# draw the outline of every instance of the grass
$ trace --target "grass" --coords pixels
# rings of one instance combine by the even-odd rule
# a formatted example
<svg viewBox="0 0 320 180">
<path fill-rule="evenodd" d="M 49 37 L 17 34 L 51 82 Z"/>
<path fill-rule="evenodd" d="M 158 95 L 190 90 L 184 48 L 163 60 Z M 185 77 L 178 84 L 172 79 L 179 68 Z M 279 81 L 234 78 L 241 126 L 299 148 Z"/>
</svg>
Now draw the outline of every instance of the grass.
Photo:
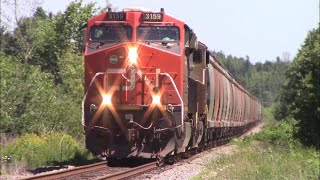
<svg viewBox="0 0 320 180">
<path fill-rule="evenodd" d="M 289 117 L 279 122 L 275 121 L 273 117 L 273 108 L 263 108 L 264 128 L 258 133 L 254 135 L 248 136 L 241 141 L 237 140 L 231 142 L 236 145 L 239 150 L 235 153 L 230 155 L 222 155 L 222 157 L 217 160 L 211 162 L 196 176 L 192 179 L 243 179 L 247 180 L 254 179 L 287 179 L 289 180 L 320 179 L 320 152 L 314 148 L 305 147 L 295 138 L 295 134 L 298 132 L 297 121 Z"/>
<path fill-rule="evenodd" d="M 300 148 L 288 149 L 258 141 L 254 141 L 238 147 L 241 150 L 234 154 L 222 156 L 219 160 L 209 163 L 203 171 L 192 179 L 265 179 L 295 179 L 299 180 L 306 179 L 318 179 L 320 174 L 319 169 L 320 165 L 319 160 L 319 152 L 313 149 Z"/>
<path fill-rule="evenodd" d="M 38 168 L 52 166 L 75 165 L 82 165 L 97 161 L 99 160 L 86 150 L 84 144 L 76 140 L 71 136 L 64 133 L 55 133 L 45 134 L 40 135 L 32 134 L 26 134 L 4 143 L 1 146 L 1 157 L 0 161 L 1 165 L 1 169 L 0 174 L 19 174 L 24 171 L 30 170 L 34 170 Z"/>
<path fill-rule="evenodd" d="M 262 107 L 262 109 L 263 121 L 265 125 L 269 125 L 274 123 L 275 121 L 274 114 L 273 116 L 274 112 L 274 109 L 275 105 L 273 104 L 272 106 L 268 107 Z"/>
</svg>

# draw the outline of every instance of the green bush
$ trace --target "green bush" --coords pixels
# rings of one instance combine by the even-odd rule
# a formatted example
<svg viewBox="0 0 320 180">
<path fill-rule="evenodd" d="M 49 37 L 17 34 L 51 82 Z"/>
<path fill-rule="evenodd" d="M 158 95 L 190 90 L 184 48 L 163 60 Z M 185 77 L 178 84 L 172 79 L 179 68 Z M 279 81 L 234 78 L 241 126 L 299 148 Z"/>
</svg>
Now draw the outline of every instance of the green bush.
<svg viewBox="0 0 320 180">
<path fill-rule="evenodd" d="M 76 65 L 75 66 L 78 74 L 67 73 L 68 69 L 62 69 L 61 71 L 62 75 L 69 77 L 64 84 L 58 86 L 53 83 L 53 76 L 49 73 L 41 72 L 40 67 L 27 64 L 20 63 L 16 58 L 4 55 L 0 53 L 0 64 L 2 68 L 1 71 L 1 83 L 0 87 L 1 107 L 0 112 L 1 120 L 0 133 L 11 134 L 35 133 L 40 134 L 57 131 L 62 132 L 67 132 L 75 137 L 81 137 L 83 130 L 81 124 L 81 102 L 83 94 L 82 87 L 82 81 L 81 60 L 79 55 L 69 55 L 68 58 L 74 60 Z"/>
<path fill-rule="evenodd" d="M 299 144 L 298 140 L 294 138 L 299 129 L 296 125 L 299 122 L 290 117 L 289 117 L 285 119 L 285 120 L 268 125 L 260 132 L 254 135 L 255 139 L 267 142 L 276 145 L 282 145 L 288 147 L 298 146 Z"/>
<path fill-rule="evenodd" d="M 273 123 L 276 122 L 274 116 L 274 110 L 275 104 L 273 104 L 269 107 L 267 107 L 263 106 L 262 109 L 262 116 L 264 124 L 264 125 L 268 125 Z"/>
<path fill-rule="evenodd" d="M 17 138 L 10 142 L 8 142 L 2 151 L 2 160 L 9 156 L 11 160 L 5 162 L 10 163 L 14 161 L 23 162 L 25 163 L 28 169 L 32 169 L 43 166 L 55 165 L 67 162 L 71 162 L 75 161 L 75 158 L 89 159 L 93 158 L 77 141 L 69 135 L 61 133 L 52 133 L 48 134 L 39 135 L 33 134 L 27 134 Z"/>
</svg>

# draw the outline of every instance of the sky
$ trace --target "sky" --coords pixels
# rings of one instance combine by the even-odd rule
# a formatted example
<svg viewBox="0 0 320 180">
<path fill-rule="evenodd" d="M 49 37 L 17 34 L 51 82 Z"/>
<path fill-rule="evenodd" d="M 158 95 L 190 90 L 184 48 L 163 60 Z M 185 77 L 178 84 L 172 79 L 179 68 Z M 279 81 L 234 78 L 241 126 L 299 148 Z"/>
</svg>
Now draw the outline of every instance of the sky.
<svg viewBox="0 0 320 180">
<path fill-rule="evenodd" d="M 162 6 L 167 13 L 182 20 L 192 28 L 196 33 L 199 40 L 207 45 L 210 50 L 223 51 L 224 53 L 239 57 L 249 56 L 251 62 L 263 62 L 267 60 L 274 61 L 278 55 L 281 59 L 293 59 L 297 53 L 307 35 L 308 31 L 319 26 L 319 0 L 222 0 L 199 0 L 197 1 L 185 0 L 109 0 L 110 3 L 119 10 L 128 7 L 143 7 L 155 11 L 159 11 Z M 65 1 L 43 0 L 43 8 L 54 13 L 65 10 L 70 1 Z M 94 1 L 84 0 L 84 3 L 95 2 L 97 7 L 106 7 L 106 0 L 98 0 Z"/>
</svg>

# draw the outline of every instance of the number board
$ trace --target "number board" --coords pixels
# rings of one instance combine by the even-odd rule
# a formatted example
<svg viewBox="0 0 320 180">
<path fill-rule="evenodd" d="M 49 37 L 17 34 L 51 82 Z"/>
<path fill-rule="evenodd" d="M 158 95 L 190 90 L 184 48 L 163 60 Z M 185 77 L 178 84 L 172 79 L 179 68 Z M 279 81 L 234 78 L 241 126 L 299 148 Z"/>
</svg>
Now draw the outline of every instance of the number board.
<svg viewBox="0 0 320 180">
<path fill-rule="evenodd" d="M 107 15 L 107 20 L 116 21 L 125 21 L 126 19 L 126 13 L 122 12 L 109 12 Z"/>
<path fill-rule="evenodd" d="M 163 14 L 161 13 L 144 13 L 143 16 L 143 21 L 155 21 L 159 22 L 163 21 Z"/>
</svg>

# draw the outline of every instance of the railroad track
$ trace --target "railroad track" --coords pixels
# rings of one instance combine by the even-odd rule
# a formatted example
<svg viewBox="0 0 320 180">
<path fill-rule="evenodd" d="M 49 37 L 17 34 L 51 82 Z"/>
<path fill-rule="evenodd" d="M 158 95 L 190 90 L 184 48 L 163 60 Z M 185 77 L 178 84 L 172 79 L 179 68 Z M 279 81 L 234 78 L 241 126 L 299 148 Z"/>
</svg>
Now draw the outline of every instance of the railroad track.
<svg viewBox="0 0 320 180">
<path fill-rule="evenodd" d="M 96 170 L 106 168 L 107 166 L 107 162 L 105 161 L 103 162 L 101 162 L 88 165 L 84 166 L 81 166 L 70 169 L 57 171 L 53 172 L 45 173 L 42 174 L 29 177 L 28 177 L 22 180 L 38 180 L 57 179 L 62 179 L 71 176 Z"/>
<path fill-rule="evenodd" d="M 113 179 L 123 179 L 135 176 L 145 172 L 150 171 L 157 168 L 158 167 L 156 162 L 151 162 L 153 163 L 150 163 L 133 168 L 130 169 L 126 171 L 113 174 L 112 174 L 97 178 L 96 180 Z"/>
<path fill-rule="evenodd" d="M 23 180 L 41 180 L 62 179 L 94 179 L 98 180 L 107 179 L 123 179 L 138 175 L 144 172 L 152 170 L 156 168 L 157 168 L 157 166 L 156 162 L 154 162 L 146 164 L 125 170 L 115 173 L 113 171 L 109 173 L 103 174 L 101 172 L 95 174 L 101 174 L 96 177 L 91 177 L 85 174 L 103 170 L 104 169 L 108 168 L 107 162 L 105 161 L 103 162 L 97 163 L 89 165 L 83 166 L 78 167 L 70 169 L 47 173 L 42 174 L 29 177 L 28 177 Z"/>
</svg>

